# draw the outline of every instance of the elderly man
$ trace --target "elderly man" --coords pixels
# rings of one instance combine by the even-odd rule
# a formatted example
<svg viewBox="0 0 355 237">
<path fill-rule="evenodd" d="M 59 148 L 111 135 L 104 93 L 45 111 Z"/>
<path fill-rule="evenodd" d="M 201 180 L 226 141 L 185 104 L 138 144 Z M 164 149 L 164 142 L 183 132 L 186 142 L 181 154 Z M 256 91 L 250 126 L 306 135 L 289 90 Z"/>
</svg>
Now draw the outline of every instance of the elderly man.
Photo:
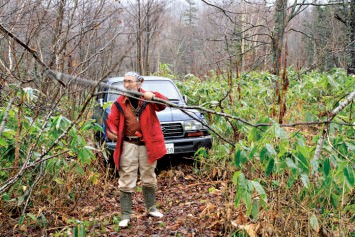
<svg viewBox="0 0 355 237">
<path fill-rule="evenodd" d="M 130 221 L 130 217 L 132 210 L 132 205 L 131 196 L 135 189 L 139 170 L 145 204 L 148 211 L 149 215 L 160 218 L 164 215 L 155 208 L 155 190 L 157 185 L 157 181 L 155 171 L 157 160 L 164 156 L 166 153 L 164 138 L 156 112 L 165 109 L 166 105 L 150 102 L 154 97 L 168 100 L 165 96 L 157 92 L 146 91 L 141 88 L 144 78 L 135 72 L 127 72 L 124 77 L 124 88 L 129 91 L 141 92 L 144 96 L 137 98 L 121 95 L 113 104 L 107 122 L 107 138 L 118 141 L 113 155 L 116 169 L 119 171 L 119 182 L 121 213 L 121 220 L 119 224 L 120 227 L 127 227 Z"/>
</svg>

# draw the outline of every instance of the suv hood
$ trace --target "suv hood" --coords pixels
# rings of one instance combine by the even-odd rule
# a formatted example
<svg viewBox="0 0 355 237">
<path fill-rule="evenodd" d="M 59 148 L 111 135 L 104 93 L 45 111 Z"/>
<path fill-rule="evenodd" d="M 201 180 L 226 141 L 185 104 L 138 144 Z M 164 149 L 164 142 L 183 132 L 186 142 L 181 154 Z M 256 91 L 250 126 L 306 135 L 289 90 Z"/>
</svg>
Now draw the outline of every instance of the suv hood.
<svg viewBox="0 0 355 237">
<path fill-rule="evenodd" d="M 165 107 L 167 108 L 162 111 L 157 112 L 157 116 L 160 122 L 166 122 L 183 121 L 192 120 L 192 118 L 190 116 L 178 109 L 170 107 Z M 184 110 L 193 117 L 194 117 L 198 120 L 203 120 L 204 118 L 203 114 L 201 113 L 197 110 L 191 109 L 187 109 L 189 110 Z M 107 119 L 107 117 L 110 112 L 111 108 L 109 107 L 105 109 L 105 116 Z"/>
<path fill-rule="evenodd" d="M 159 112 L 157 112 L 158 119 L 159 117 L 160 122 L 164 122 L 181 121 L 191 120 L 192 119 L 190 116 L 178 109 L 170 107 L 168 107 L 164 110 Z M 187 113 L 196 118 L 200 120 L 203 119 L 203 115 L 197 110 L 193 110 L 189 109 L 190 110 L 186 110 Z"/>
</svg>

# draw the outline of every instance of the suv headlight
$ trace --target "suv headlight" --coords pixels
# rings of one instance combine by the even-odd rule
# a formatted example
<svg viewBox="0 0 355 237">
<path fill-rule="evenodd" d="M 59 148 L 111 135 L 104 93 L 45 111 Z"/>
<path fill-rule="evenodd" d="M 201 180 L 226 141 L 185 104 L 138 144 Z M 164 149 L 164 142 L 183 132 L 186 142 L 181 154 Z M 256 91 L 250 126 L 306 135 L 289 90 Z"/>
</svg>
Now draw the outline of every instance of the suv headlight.
<svg viewBox="0 0 355 237">
<path fill-rule="evenodd" d="M 185 131 L 194 130 L 201 130 L 203 127 L 201 123 L 195 120 L 190 120 L 188 121 L 184 121 L 184 127 Z"/>
</svg>

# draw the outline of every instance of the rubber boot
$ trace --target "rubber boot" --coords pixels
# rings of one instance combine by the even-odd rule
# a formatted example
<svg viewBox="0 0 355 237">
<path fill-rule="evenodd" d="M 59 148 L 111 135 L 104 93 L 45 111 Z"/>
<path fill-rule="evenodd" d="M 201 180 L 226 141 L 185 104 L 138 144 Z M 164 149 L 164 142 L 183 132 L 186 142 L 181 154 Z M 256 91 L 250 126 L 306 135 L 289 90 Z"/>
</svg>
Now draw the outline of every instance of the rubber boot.
<svg viewBox="0 0 355 237">
<path fill-rule="evenodd" d="M 127 227 L 130 221 L 130 217 L 132 212 L 132 202 L 131 198 L 132 194 L 129 192 L 125 192 L 121 191 L 120 197 L 121 215 L 121 221 L 119 222 L 119 226 L 123 228 Z"/>
<path fill-rule="evenodd" d="M 153 187 L 147 187 L 143 186 L 143 192 L 144 200 L 146 208 L 148 211 L 149 215 L 160 218 L 163 217 L 163 214 L 157 210 L 157 209 L 155 206 L 155 188 Z"/>
</svg>

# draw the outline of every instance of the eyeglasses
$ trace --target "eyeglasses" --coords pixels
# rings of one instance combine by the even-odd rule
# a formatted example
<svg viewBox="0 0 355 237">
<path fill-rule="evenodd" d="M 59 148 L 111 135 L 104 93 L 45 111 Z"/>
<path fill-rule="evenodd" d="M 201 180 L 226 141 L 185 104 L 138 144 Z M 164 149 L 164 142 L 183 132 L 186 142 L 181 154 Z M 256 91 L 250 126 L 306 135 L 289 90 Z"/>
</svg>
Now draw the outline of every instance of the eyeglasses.
<svg viewBox="0 0 355 237">
<path fill-rule="evenodd" d="M 133 84 L 139 82 L 136 80 L 123 80 L 123 83 L 126 84 Z"/>
</svg>

